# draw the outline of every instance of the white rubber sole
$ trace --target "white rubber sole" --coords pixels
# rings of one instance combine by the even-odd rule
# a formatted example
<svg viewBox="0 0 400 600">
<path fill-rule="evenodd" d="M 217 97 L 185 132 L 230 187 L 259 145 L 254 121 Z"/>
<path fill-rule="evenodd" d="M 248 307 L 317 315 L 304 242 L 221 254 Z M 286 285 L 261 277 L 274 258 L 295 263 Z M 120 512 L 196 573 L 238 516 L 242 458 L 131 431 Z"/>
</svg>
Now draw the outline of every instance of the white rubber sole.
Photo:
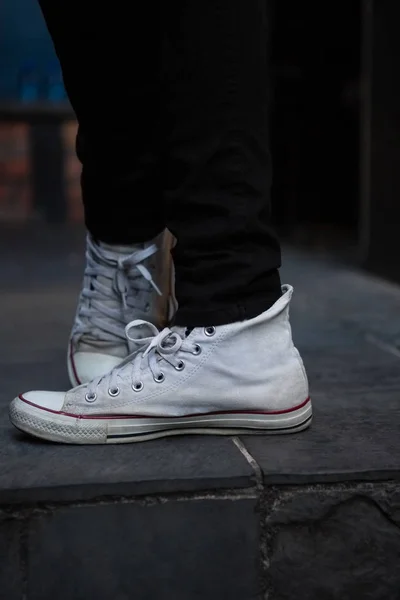
<svg viewBox="0 0 400 600">
<path fill-rule="evenodd" d="M 285 411 L 270 413 L 240 411 L 236 412 L 212 413 L 180 417 L 104 416 L 80 416 L 47 410 L 25 400 L 22 395 L 13 400 L 10 409 L 10 420 L 15 427 L 33 436 L 52 441 L 73 444 L 102 444 L 139 442 L 168 436 L 192 434 L 230 435 L 247 434 L 285 434 L 299 432 L 309 427 L 312 420 L 312 407 L 310 398 L 295 408 Z"/>
</svg>

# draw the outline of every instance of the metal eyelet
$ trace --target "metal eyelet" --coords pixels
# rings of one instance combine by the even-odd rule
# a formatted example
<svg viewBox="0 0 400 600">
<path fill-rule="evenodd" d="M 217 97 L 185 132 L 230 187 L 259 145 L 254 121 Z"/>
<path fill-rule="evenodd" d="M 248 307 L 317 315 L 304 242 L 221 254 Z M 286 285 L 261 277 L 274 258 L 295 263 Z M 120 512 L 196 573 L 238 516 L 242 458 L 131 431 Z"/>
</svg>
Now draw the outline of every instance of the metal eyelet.
<svg viewBox="0 0 400 600">
<path fill-rule="evenodd" d="M 142 391 L 144 387 L 144 386 L 143 382 L 140 381 L 135 383 L 132 386 L 133 391 L 138 392 Z"/>
<path fill-rule="evenodd" d="M 93 392 L 94 393 L 86 393 L 85 398 L 86 401 L 90 403 L 95 402 L 95 401 L 97 398 L 97 394 Z"/>
<path fill-rule="evenodd" d="M 217 329 L 213 326 L 209 326 L 211 327 L 206 327 L 204 330 L 205 335 L 209 337 L 213 336 L 215 334 L 216 330 Z"/>
<path fill-rule="evenodd" d="M 199 344 L 195 344 L 194 347 L 193 353 L 194 355 L 198 355 L 201 354 L 202 350 L 201 346 Z"/>
<path fill-rule="evenodd" d="M 185 362 L 182 360 L 181 359 L 177 365 L 175 365 L 175 369 L 178 371 L 182 371 L 185 367 Z"/>
<path fill-rule="evenodd" d="M 120 391 L 119 387 L 115 386 L 117 387 L 111 388 L 108 390 L 108 394 L 112 397 L 115 397 L 119 395 Z"/>
<path fill-rule="evenodd" d="M 154 377 L 154 381 L 158 383 L 160 383 L 164 381 L 165 379 L 165 375 L 161 371 L 159 375 Z"/>
</svg>

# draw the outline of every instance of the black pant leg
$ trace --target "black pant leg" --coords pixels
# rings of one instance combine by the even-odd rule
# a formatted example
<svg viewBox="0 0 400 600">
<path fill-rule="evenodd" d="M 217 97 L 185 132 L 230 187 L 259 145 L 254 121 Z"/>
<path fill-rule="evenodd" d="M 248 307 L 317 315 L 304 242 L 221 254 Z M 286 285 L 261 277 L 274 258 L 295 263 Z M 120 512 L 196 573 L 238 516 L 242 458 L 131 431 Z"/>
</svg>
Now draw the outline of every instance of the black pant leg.
<svg viewBox="0 0 400 600">
<path fill-rule="evenodd" d="M 92 3 L 82 0 L 39 0 L 41 8 L 61 64 L 66 89 L 79 123 L 77 145 L 78 155 L 82 163 L 82 191 L 87 229 L 97 238 L 107 243 L 126 244 L 144 241 L 153 238 L 165 228 L 165 221 L 160 173 L 160 79 L 161 39 L 159 1 L 126 3 L 122 0 Z"/>
<path fill-rule="evenodd" d="M 212 325 L 250 318 L 269 308 L 281 294 L 278 270 L 280 263 L 280 246 L 270 226 L 270 197 L 271 163 L 268 145 L 267 32 L 266 0 L 174 0 L 163 4 L 163 92 L 162 99 L 167 155 L 164 172 L 167 225 L 178 240 L 174 253 L 176 272 L 176 290 L 180 307 L 176 319 L 177 324 L 189 326 Z"/>
</svg>

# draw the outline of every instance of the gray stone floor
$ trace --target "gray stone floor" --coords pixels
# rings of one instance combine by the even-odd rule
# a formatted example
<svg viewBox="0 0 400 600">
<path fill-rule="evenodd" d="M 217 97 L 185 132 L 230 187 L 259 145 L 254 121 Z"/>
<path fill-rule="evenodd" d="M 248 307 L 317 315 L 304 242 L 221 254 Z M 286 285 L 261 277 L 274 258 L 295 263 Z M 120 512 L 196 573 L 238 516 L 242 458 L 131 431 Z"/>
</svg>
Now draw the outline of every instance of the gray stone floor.
<svg viewBox="0 0 400 600">
<path fill-rule="evenodd" d="M 245 436 L 241 439 L 187 437 L 116 447 L 71 447 L 35 442 L 12 430 L 8 422 L 7 403 L 18 393 L 28 389 L 68 387 L 65 364 L 66 344 L 81 278 L 83 239 L 80 229 L 44 230 L 32 227 L 29 231 L 14 229 L 0 232 L 0 248 L 3 258 L 0 268 L 1 341 L 0 352 L 0 548 L 0 580 L 5 600 L 59 600 L 116 599 L 189 600 L 196 598 L 240 600 L 349 599 L 399 600 L 400 580 L 400 288 L 352 269 L 290 249 L 284 251 L 283 280 L 296 286 L 291 318 L 295 340 L 307 364 L 316 418 L 310 432 L 276 438 Z"/>
</svg>

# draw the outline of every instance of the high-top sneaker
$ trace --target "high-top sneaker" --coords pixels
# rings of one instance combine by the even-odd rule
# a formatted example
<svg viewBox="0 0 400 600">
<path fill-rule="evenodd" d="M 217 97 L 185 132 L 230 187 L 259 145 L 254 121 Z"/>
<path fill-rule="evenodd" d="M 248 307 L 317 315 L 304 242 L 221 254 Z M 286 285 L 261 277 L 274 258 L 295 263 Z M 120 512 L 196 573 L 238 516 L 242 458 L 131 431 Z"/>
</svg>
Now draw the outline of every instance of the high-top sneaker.
<svg viewBox="0 0 400 600">
<path fill-rule="evenodd" d="M 123 360 L 134 348 L 125 335 L 125 326 L 134 319 L 146 319 L 158 327 L 166 325 L 168 304 L 172 304 L 170 300 L 170 280 L 169 276 L 170 264 L 168 241 L 165 233 L 150 242 L 128 246 L 112 246 L 87 237 L 86 264 L 83 284 L 69 345 L 67 363 L 70 380 L 73 386 L 80 385 L 108 372 Z"/>
<path fill-rule="evenodd" d="M 129 357 L 109 374 L 65 393 L 34 391 L 19 396 L 11 403 L 10 418 L 17 428 L 37 437 L 65 443 L 96 444 L 131 442 L 178 434 L 274 434 L 296 432 L 306 428 L 311 424 L 312 410 L 306 374 L 299 353 L 293 344 L 288 316 L 292 287 L 284 286 L 282 296 L 269 310 L 250 320 L 215 327 L 211 325 L 186 331 L 182 328 L 165 329 L 159 333 L 153 325 L 140 320 L 135 321 L 127 326 L 127 335 L 142 345 L 142 349 Z M 149 338 L 142 338 L 146 329 L 152 334 Z"/>
</svg>

